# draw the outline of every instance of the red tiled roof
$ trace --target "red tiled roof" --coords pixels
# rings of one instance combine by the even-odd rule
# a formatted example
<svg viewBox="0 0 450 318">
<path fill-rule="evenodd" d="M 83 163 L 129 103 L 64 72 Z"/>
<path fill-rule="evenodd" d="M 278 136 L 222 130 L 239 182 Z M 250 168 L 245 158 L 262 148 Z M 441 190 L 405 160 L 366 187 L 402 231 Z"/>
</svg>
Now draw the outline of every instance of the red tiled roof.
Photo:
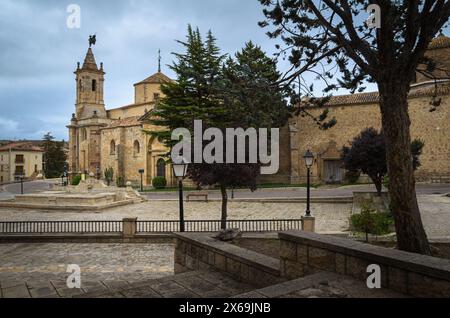
<svg viewBox="0 0 450 318">
<path fill-rule="evenodd" d="M 0 151 L 11 151 L 9 150 L 16 151 L 27 151 L 38 152 L 42 152 L 44 151 L 42 147 L 36 145 L 31 142 L 12 142 L 14 143 L 7 144 L 0 147 Z"/>
<path fill-rule="evenodd" d="M 129 117 L 122 119 L 115 120 L 110 124 L 106 127 L 103 129 L 109 129 L 113 128 L 124 127 L 141 126 L 142 124 L 140 120 L 141 116 L 136 116 L 132 117 Z"/>
<path fill-rule="evenodd" d="M 160 72 L 159 72 L 152 75 L 144 80 L 140 82 L 135 84 L 136 85 L 147 83 L 152 84 L 160 84 L 170 82 L 172 81 L 169 77 L 164 74 Z"/>
<path fill-rule="evenodd" d="M 117 110 L 122 110 L 139 107 L 142 106 L 146 106 L 148 105 L 149 107 L 155 104 L 154 100 L 149 102 L 133 104 L 131 104 L 114 108 L 107 110 L 107 112 L 109 112 Z"/>
<path fill-rule="evenodd" d="M 442 34 L 432 40 L 429 46 L 429 50 L 444 48 L 450 47 L 450 38 Z"/>
<path fill-rule="evenodd" d="M 378 103 L 379 99 L 379 92 L 369 92 L 367 93 L 361 93 L 353 94 L 338 96 L 333 96 L 327 104 L 327 106 L 340 106 L 360 104 Z M 445 95 L 450 95 L 450 85 L 439 85 L 436 90 L 435 85 L 430 85 L 413 89 L 411 91 L 409 94 L 409 98 L 414 98 L 428 96 L 433 96 L 435 93 L 440 96 Z"/>
</svg>

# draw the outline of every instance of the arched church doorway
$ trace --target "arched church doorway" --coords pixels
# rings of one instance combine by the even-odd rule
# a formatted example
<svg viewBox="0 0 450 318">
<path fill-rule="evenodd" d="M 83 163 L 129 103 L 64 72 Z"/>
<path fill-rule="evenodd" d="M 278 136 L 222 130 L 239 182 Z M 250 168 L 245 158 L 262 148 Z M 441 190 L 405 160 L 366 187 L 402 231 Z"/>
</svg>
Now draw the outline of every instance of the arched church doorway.
<svg viewBox="0 0 450 318">
<path fill-rule="evenodd" d="M 162 177 L 166 178 L 166 163 L 164 159 L 159 159 L 157 162 L 157 177 Z"/>
</svg>

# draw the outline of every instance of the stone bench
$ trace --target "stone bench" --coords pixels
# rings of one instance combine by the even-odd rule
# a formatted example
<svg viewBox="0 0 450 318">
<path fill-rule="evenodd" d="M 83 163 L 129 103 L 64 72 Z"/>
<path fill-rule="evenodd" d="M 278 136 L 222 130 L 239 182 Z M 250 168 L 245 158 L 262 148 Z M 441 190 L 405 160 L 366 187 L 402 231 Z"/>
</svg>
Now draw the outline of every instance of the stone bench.
<svg viewBox="0 0 450 318">
<path fill-rule="evenodd" d="M 208 193 L 200 192 L 196 193 L 189 193 L 186 200 L 187 202 L 191 202 L 192 200 L 190 199 L 195 198 L 204 198 L 205 202 L 208 202 Z"/>
</svg>

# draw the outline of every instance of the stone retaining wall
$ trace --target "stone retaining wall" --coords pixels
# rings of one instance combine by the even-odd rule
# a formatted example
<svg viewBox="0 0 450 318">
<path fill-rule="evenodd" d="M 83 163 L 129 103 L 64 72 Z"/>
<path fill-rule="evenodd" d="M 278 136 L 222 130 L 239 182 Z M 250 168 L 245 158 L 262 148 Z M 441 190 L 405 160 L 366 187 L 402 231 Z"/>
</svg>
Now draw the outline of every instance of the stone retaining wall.
<svg viewBox="0 0 450 318">
<path fill-rule="evenodd" d="M 279 260 L 275 258 L 269 257 L 228 243 L 222 242 L 212 238 L 213 233 L 194 233 L 184 234 L 176 233 L 175 261 L 175 273 L 181 273 L 194 270 L 216 270 L 227 273 L 240 281 L 253 284 L 258 287 L 264 287 L 284 281 L 280 276 L 279 265 Z"/>
<path fill-rule="evenodd" d="M 450 297 L 450 261 L 442 259 L 374 246 L 350 240 L 297 231 L 279 233 L 280 244 L 281 275 L 291 280 L 321 271 L 327 271 L 345 275 L 364 281 L 368 279 L 367 267 L 372 264 L 378 264 L 381 268 L 381 275 L 382 287 L 416 297 Z"/>
<path fill-rule="evenodd" d="M 264 255 L 279 259 L 280 245 L 280 241 L 277 232 L 271 233 L 264 233 L 246 234 L 239 238 L 233 241 L 233 244 L 246 249 L 251 250 Z"/>
</svg>

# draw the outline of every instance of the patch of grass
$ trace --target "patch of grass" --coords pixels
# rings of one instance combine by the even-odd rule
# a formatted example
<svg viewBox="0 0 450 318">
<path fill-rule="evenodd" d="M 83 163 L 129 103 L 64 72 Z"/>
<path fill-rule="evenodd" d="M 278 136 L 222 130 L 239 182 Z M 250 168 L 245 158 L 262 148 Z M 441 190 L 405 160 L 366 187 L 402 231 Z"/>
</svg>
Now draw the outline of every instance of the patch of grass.
<svg viewBox="0 0 450 318">
<path fill-rule="evenodd" d="M 394 219 L 391 213 L 379 213 L 374 210 L 363 208 L 361 214 L 356 214 L 351 217 L 351 222 L 353 231 L 358 232 L 369 234 L 378 235 L 384 235 L 392 233 L 391 229 L 394 224 Z"/>
</svg>

